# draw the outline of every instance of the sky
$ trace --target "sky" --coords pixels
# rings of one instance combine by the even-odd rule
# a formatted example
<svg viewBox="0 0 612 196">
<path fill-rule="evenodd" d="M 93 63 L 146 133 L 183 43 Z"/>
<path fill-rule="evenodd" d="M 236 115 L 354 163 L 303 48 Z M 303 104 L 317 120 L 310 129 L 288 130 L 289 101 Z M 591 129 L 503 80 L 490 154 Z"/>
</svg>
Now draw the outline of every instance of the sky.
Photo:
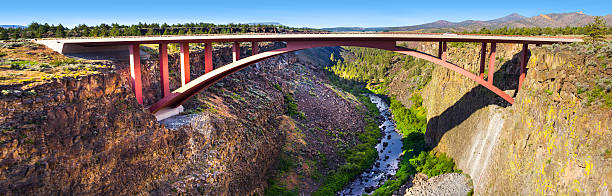
<svg viewBox="0 0 612 196">
<path fill-rule="evenodd" d="M 573 12 L 581 11 L 590 15 L 603 15 L 612 14 L 612 1 L 608 0 L 514 0 L 510 1 L 488 0 L 455 0 L 451 1 L 441 0 L 371 0 L 367 1 L 355 0 L 250 0 L 246 1 L 240 0 L 191 0 L 167 1 L 151 0 L 146 1 L 136 0 L 31 0 L 25 1 L 3 0 L 0 7 L 0 25 L 26 25 L 34 22 L 65 25 L 71 27 L 78 24 L 97 25 L 103 23 L 135 24 L 139 22 L 172 24 L 176 23 L 201 22 L 220 24 L 262 22 L 278 22 L 286 26 L 319 28 L 328 27 L 380 27 L 413 25 L 442 20 L 456 22 L 466 20 L 489 20 L 516 13 L 529 17 L 541 14 Z"/>
</svg>

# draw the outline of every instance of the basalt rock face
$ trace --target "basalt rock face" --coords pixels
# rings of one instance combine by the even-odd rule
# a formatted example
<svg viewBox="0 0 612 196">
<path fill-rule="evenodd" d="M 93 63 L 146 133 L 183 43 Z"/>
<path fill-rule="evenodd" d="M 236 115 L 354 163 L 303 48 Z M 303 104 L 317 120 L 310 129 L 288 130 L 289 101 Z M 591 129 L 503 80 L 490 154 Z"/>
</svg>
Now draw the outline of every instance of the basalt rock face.
<svg viewBox="0 0 612 196">
<path fill-rule="evenodd" d="M 1 122 L 3 129 L 0 136 L 2 140 L 1 146 L 0 191 L 2 195 L 39 195 L 69 193 L 82 194 L 104 193 L 109 194 L 125 194 L 145 189 L 147 181 L 157 175 L 172 171 L 167 165 L 172 162 L 172 154 L 179 155 L 181 151 L 177 144 L 185 143 L 181 138 L 184 134 L 167 132 L 156 124 L 153 116 L 137 103 L 129 89 L 125 88 L 118 74 L 114 73 L 108 73 L 72 79 L 58 80 L 32 89 L 35 93 L 16 95 L 3 95 L 0 104 L 2 115 Z"/>
<path fill-rule="evenodd" d="M 291 57 L 281 56 L 259 64 L 228 77 L 193 98 L 190 104 L 202 106 L 203 110 L 196 114 L 188 125 L 172 130 L 167 129 L 156 121 L 153 115 L 137 102 L 120 71 L 110 71 L 101 74 L 62 79 L 19 92 L 3 93 L 0 97 L 0 143 L 0 195 L 94 194 L 140 194 L 165 195 L 178 193 L 216 195 L 243 195 L 263 193 L 270 168 L 274 166 L 277 157 L 284 141 L 284 130 L 280 125 L 284 111 L 282 93 L 274 89 L 269 74 L 291 61 Z M 154 87 L 151 80 L 145 80 L 145 87 Z M 156 75 L 144 70 L 143 78 Z"/>
<path fill-rule="evenodd" d="M 527 76 L 522 88 L 516 95 L 514 105 L 509 105 L 494 94 L 465 77 L 441 67 L 434 68 L 432 80 L 423 90 L 424 104 L 428 110 L 428 125 L 426 135 L 427 142 L 437 151 L 446 153 L 455 159 L 458 168 L 470 175 L 473 180 L 476 194 L 489 195 L 519 195 L 565 193 L 605 194 L 610 192 L 609 184 L 612 183 L 612 158 L 610 154 L 612 134 L 612 112 L 601 104 L 590 104 L 586 93 L 579 92 L 581 87 L 599 81 L 604 85 L 610 80 L 610 69 L 589 66 L 584 60 L 588 58 L 575 53 L 530 46 Z M 513 96 L 517 85 L 520 45 L 504 45 L 498 46 L 496 70 L 494 84 Z M 478 65 L 478 45 L 462 49 L 450 48 L 449 60 L 477 74 Z"/>
</svg>

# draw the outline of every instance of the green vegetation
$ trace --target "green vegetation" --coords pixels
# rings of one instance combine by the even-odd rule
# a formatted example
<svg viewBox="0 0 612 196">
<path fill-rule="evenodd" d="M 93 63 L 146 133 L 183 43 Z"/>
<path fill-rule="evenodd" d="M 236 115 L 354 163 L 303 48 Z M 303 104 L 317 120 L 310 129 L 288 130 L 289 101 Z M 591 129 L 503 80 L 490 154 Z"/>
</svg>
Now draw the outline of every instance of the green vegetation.
<svg viewBox="0 0 612 196">
<path fill-rule="evenodd" d="M 286 110 L 285 114 L 302 120 L 306 119 L 304 113 L 300 111 L 296 102 L 296 101 L 293 96 L 293 93 L 289 92 L 284 92 L 282 88 L 279 84 L 273 84 L 274 88 L 282 93 L 283 93 L 284 98 L 284 102 L 286 106 Z"/>
<path fill-rule="evenodd" d="M 217 34 L 240 33 L 272 33 L 295 32 L 318 32 L 322 30 L 307 28 L 296 28 L 280 25 L 268 25 L 232 24 L 234 23 L 226 24 L 198 23 L 172 24 L 174 25 L 153 23 L 149 24 L 145 23 L 139 23 L 135 25 L 101 24 L 96 26 L 78 25 L 71 29 L 67 28 L 60 24 L 56 26 L 47 24 L 41 24 L 34 22 L 24 28 L 0 28 L 0 40 L 17 39 L 45 38 L 50 37 L 87 37 L 130 36 L 155 35 L 172 35 L 195 34 Z"/>
<path fill-rule="evenodd" d="M 410 176 L 418 172 L 424 173 L 431 177 L 445 173 L 456 172 L 462 172 L 454 169 L 455 166 L 453 160 L 444 154 L 436 155 L 429 149 L 424 140 L 424 135 L 427 126 L 426 109 L 422 106 L 423 101 L 419 92 L 431 79 L 431 65 L 426 61 L 407 56 L 396 54 L 392 52 L 374 49 L 351 47 L 343 47 L 347 52 L 342 55 L 334 55 L 329 58 L 336 64 L 328 68 L 330 81 L 336 86 L 354 94 L 367 93 L 373 93 L 388 95 L 388 86 L 397 72 L 394 67 L 401 66 L 401 70 L 409 72 L 401 77 L 409 77 L 414 83 L 410 90 L 412 94 L 411 100 L 413 104 L 407 108 L 399 101 L 393 97 L 390 98 L 390 108 L 395 120 L 397 128 L 403 136 L 402 140 L 404 153 L 400 162 L 400 167 L 393 180 L 389 180 L 374 192 L 373 195 L 390 195 L 408 180 Z M 339 182 L 347 182 L 351 179 L 343 175 L 344 178 L 334 179 Z M 333 190 L 338 191 L 343 187 L 338 183 L 338 188 Z M 329 191 L 324 193 L 334 194 L 335 192 Z"/>
<path fill-rule="evenodd" d="M 303 120 L 305 119 L 304 113 L 300 111 L 299 110 L 296 101 L 293 97 L 293 93 L 285 93 L 284 96 L 284 100 L 286 107 L 286 114 L 293 117 L 296 117 Z"/>
<path fill-rule="evenodd" d="M 429 153 L 422 151 L 418 157 L 409 160 L 411 165 L 415 167 L 416 170 L 420 172 L 425 174 L 430 177 L 440 175 L 445 173 L 458 172 L 454 169 L 455 165 L 452 158 L 446 156 L 446 154 L 441 154 L 440 156 L 436 156 L 431 150 Z"/>
<path fill-rule="evenodd" d="M 358 137 L 360 144 L 350 149 L 346 150 L 342 153 L 345 159 L 345 164 L 335 170 L 330 172 L 325 178 L 322 185 L 311 195 L 335 195 L 335 193 L 339 191 L 352 180 L 356 176 L 372 166 L 376 160 L 378 154 L 375 147 L 378 142 L 378 138 L 382 136 L 379 128 L 378 127 L 377 117 L 380 115 L 375 105 L 370 102 L 369 98 L 360 94 L 358 96 L 361 103 L 365 105 L 367 109 L 367 112 L 364 119 L 367 124 L 364 132 L 358 135 Z"/>
<path fill-rule="evenodd" d="M 612 91 L 608 90 L 604 90 L 606 89 L 600 85 L 596 85 L 594 88 L 586 92 L 587 96 L 586 98 L 587 100 L 586 105 L 590 105 L 594 102 L 599 100 L 603 102 L 604 107 L 608 108 L 612 108 Z M 608 87 L 610 84 L 608 80 L 608 82 Z"/>
<path fill-rule="evenodd" d="M 407 108 L 399 101 L 393 98 L 391 99 L 391 103 L 390 108 L 395 120 L 397 129 L 401 131 L 402 134 L 408 134 L 411 132 L 419 132 L 424 133 L 426 129 L 427 122 L 426 115 L 426 111 L 424 107 L 422 107 L 422 99 L 419 93 L 414 93 L 411 99 L 414 103 L 412 108 Z"/>
<path fill-rule="evenodd" d="M 395 179 L 386 181 L 383 185 L 376 190 L 372 195 L 390 195 L 395 191 L 399 190 L 400 187 L 409 180 L 410 176 L 418 172 L 424 173 L 430 177 L 446 173 L 457 172 L 462 172 L 453 168 L 455 165 L 452 158 L 448 157 L 443 153 L 437 157 L 426 145 L 424 139 L 424 134 L 426 130 L 426 111 L 422 104 L 422 100 L 419 94 L 415 92 L 412 97 L 413 105 L 409 108 L 404 107 L 397 99 L 391 97 L 391 111 L 396 122 L 397 128 L 403 136 L 402 141 L 404 154 L 400 163 L 399 169 L 395 175 Z"/>
<path fill-rule="evenodd" d="M 410 72 L 405 77 L 413 78 L 416 89 L 411 90 L 422 89 L 431 79 L 432 64 L 424 60 L 401 54 L 389 51 L 369 48 L 353 47 L 342 47 L 345 51 L 342 57 L 346 56 L 344 61 L 336 57 L 335 65 L 325 68 L 335 75 L 330 77 L 331 80 L 335 80 L 335 85 L 349 92 L 363 91 L 362 93 L 372 92 L 384 95 L 388 94 L 388 86 L 393 78 L 398 74 L 398 71 L 390 71 L 395 66 L 401 66 L 402 70 Z M 368 89 L 360 89 L 365 86 Z"/>
<path fill-rule="evenodd" d="M 601 42 L 605 41 L 605 35 L 611 33 L 609 28 L 606 27 L 606 23 L 600 16 L 596 16 L 594 22 L 585 26 L 586 32 L 585 42 L 595 45 Z"/>
<path fill-rule="evenodd" d="M 364 113 L 364 120 L 366 123 L 365 131 L 359 134 L 358 137 L 360 144 L 350 149 L 346 149 L 342 154 L 345 159 L 345 164 L 334 170 L 329 172 L 325 178 L 324 176 L 323 184 L 311 195 L 334 195 L 339 191 L 358 175 L 373 165 L 377 158 L 378 154 L 375 148 L 379 138 L 382 136 L 379 128 L 377 119 L 380 114 L 375 104 L 371 103 L 368 97 L 362 94 L 369 92 L 362 83 L 344 79 L 337 76 L 330 72 L 328 72 L 328 76 L 332 84 L 337 87 L 349 92 L 358 98 L 359 102 L 365 105 L 367 110 Z M 319 156 L 326 160 L 324 154 L 320 154 Z"/>
<path fill-rule="evenodd" d="M 277 181 L 273 178 L 269 178 L 268 183 L 269 187 L 265 189 L 264 195 L 267 196 L 297 196 L 298 192 L 297 188 L 292 189 L 294 190 L 288 190 L 284 185 L 283 187 L 282 183 Z M 291 159 L 281 156 L 279 160 L 278 166 L 279 174 L 277 175 L 281 175 L 287 172 L 291 169 L 295 167 L 296 165 Z"/>
<path fill-rule="evenodd" d="M 39 64 L 37 62 L 29 61 L 14 61 L 9 63 L 10 67 L 10 69 L 17 70 L 22 70 Z"/>
</svg>

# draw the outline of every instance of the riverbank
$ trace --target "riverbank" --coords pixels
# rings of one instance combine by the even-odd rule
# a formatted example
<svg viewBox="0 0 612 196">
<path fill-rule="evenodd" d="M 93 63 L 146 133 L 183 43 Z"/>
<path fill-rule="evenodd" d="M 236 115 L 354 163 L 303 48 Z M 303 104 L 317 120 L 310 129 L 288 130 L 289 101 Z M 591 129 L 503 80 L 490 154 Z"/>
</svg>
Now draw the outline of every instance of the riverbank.
<svg viewBox="0 0 612 196">
<path fill-rule="evenodd" d="M 371 103 L 375 104 L 380 114 L 379 119 L 380 128 L 383 135 L 376 146 L 376 150 L 378 154 L 375 164 L 355 178 L 352 182 L 341 191 L 338 193 L 341 195 L 356 195 L 369 194 L 381 185 L 388 179 L 394 175 L 399 168 L 399 162 L 402 151 L 402 137 L 396 130 L 395 125 L 391 118 L 391 114 L 388 103 L 385 102 L 383 96 L 372 94 L 368 94 Z"/>
</svg>

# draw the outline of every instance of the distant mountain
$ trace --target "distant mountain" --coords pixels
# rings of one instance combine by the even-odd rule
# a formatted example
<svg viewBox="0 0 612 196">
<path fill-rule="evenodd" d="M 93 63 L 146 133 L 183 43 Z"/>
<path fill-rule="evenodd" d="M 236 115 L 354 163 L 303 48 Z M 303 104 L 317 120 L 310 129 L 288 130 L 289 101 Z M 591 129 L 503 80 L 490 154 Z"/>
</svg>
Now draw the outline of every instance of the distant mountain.
<svg viewBox="0 0 612 196">
<path fill-rule="evenodd" d="M 25 26 L 17 25 L 0 25 L 1 28 L 26 28 Z"/>
<path fill-rule="evenodd" d="M 279 26 L 277 25 L 282 25 L 281 23 L 277 22 L 254 22 L 252 23 L 246 23 L 249 25 L 275 25 Z"/>
<path fill-rule="evenodd" d="M 485 28 L 493 29 L 505 27 L 517 28 L 518 27 L 554 27 L 577 26 L 583 26 L 594 21 L 594 16 L 587 15 L 581 12 L 574 12 L 572 13 L 563 13 L 543 14 L 532 17 L 527 17 L 514 13 L 507 16 L 491 20 L 484 21 L 472 20 L 468 20 L 460 22 L 451 22 L 444 20 L 440 20 L 433 22 L 424 24 L 408 26 L 392 27 L 365 28 L 357 27 L 346 27 L 326 28 L 322 29 L 335 32 L 344 31 L 418 31 L 429 32 L 460 31 L 470 31 Z M 609 26 L 612 26 L 612 14 L 602 16 Z"/>
<path fill-rule="evenodd" d="M 385 27 L 370 27 L 366 28 L 362 27 L 334 27 L 332 28 L 322 28 L 322 30 L 330 31 L 335 32 L 339 32 L 356 31 L 381 31 L 385 30 Z"/>
</svg>

